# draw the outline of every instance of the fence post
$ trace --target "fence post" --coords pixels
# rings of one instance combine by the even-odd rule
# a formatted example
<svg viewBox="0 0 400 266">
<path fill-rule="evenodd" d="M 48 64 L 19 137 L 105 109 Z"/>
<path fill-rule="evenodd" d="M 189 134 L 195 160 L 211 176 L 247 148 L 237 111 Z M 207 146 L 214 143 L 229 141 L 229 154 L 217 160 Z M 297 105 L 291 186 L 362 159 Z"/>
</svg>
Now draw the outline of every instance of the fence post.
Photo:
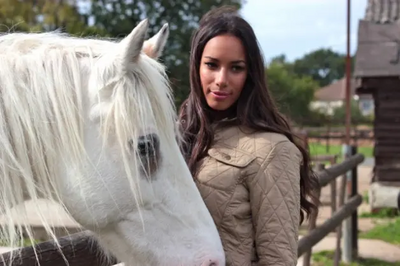
<svg viewBox="0 0 400 266">
<path fill-rule="evenodd" d="M 400 191 L 397 198 L 397 207 L 400 212 Z"/>
<path fill-rule="evenodd" d="M 331 191 L 331 216 L 333 216 L 337 209 L 337 191 L 336 193 L 337 187 L 337 183 L 335 178 L 331 183 L 330 185 Z M 335 165 L 337 161 L 337 157 L 338 156 L 334 155 L 335 156 L 330 159 L 331 166 Z"/>
<path fill-rule="evenodd" d="M 326 147 L 326 153 L 329 154 L 330 148 L 330 144 L 329 146 L 330 142 L 331 128 L 331 126 L 330 119 L 329 119 L 327 128 L 327 132 Z"/>
<path fill-rule="evenodd" d="M 351 223 L 352 243 L 352 256 L 353 260 L 358 258 L 358 253 L 358 209 L 355 209 L 351 217 Z M 357 195 L 358 193 L 358 169 L 357 171 L 358 166 L 357 166 L 352 169 L 351 190 L 351 194 L 350 198 Z M 353 155 L 357 154 L 357 145 L 353 145 L 351 149 L 351 155 Z"/>
<path fill-rule="evenodd" d="M 310 266 L 311 262 L 312 251 L 312 247 L 310 247 L 310 248 L 305 254 L 303 258 L 303 266 Z M 311 231 L 314 230 L 317 224 L 317 217 L 316 213 L 313 213 L 309 220 L 309 232 L 313 232 Z M 320 163 L 318 164 L 317 165 L 317 171 L 323 171 L 325 168 L 325 164 L 321 163 Z M 317 198 L 320 199 L 320 196 L 322 187 L 319 187 L 317 191 Z"/>
<path fill-rule="evenodd" d="M 343 246 L 341 254 L 342 254 L 342 261 L 346 263 L 348 263 L 352 262 L 352 234 L 351 232 L 352 222 L 351 216 L 343 221 L 342 233 L 343 235 Z M 346 176 L 347 189 L 346 198 L 350 198 L 352 193 L 352 171 L 349 171 L 345 174 Z M 350 145 L 343 144 L 343 151 L 344 159 L 350 158 L 352 150 Z"/>
<path fill-rule="evenodd" d="M 341 223 L 336 230 L 336 248 L 334 256 L 334 261 L 333 266 L 339 266 L 340 262 L 340 258 L 341 258 L 343 253 L 342 250 L 341 246 L 342 232 L 342 227 L 343 229 L 342 223 Z M 346 175 L 343 175 L 340 185 L 339 196 L 338 208 L 342 208 L 344 204 L 344 201 L 346 189 L 346 184 L 347 180 Z"/>
</svg>

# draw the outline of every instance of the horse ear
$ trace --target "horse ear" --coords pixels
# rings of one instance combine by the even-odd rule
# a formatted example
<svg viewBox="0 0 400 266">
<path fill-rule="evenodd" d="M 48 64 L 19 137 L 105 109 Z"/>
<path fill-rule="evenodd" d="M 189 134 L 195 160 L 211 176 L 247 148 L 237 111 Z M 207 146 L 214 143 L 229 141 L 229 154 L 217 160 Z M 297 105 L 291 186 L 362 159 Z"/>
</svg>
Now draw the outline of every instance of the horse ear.
<svg viewBox="0 0 400 266">
<path fill-rule="evenodd" d="M 169 35 L 169 27 L 168 23 L 165 23 L 161 29 L 151 38 L 145 41 L 143 47 L 143 52 L 150 57 L 156 59 L 160 56 L 161 56 Z"/>
<path fill-rule="evenodd" d="M 146 34 L 148 27 L 148 20 L 144 18 L 132 31 L 132 32 L 121 41 L 120 44 L 122 47 L 122 53 L 119 51 L 117 52 L 121 54 L 124 64 L 125 63 L 135 62 L 138 58 L 142 50 L 143 45 L 145 40 Z"/>
</svg>

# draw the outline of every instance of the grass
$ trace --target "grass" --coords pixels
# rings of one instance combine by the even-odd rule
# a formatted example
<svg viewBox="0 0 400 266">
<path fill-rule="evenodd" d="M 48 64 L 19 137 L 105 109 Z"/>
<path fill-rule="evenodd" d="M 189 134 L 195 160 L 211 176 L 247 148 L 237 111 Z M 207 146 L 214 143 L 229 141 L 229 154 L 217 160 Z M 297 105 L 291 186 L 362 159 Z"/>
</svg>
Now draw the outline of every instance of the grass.
<svg viewBox="0 0 400 266">
<path fill-rule="evenodd" d="M 372 213 L 370 212 L 364 212 L 359 214 L 358 216 L 361 218 L 377 218 L 381 219 L 388 218 L 396 218 L 400 216 L 400 211 L 394 208 L 382 208 Z M 362 196 L 364 204 L 369 204 L 369 195 L 368 191 L 365 191 Z"/>
<path fill-rule="evenodd" d="M 359 233 L 359 238 L 375 239 L 382 240 L 391 244 L 400 245 L 400 214 L 399 210 L 392 208 L 383 208 L 373 213 L 368 212 L 360 213 L 358 218 L 371 218 L 383 221 L 383 223 L 377 225 L 372 229 L 366 232 Z M 369 197 L 367 191 L 363 196 L 363 201 L 368 204 L 369 202 Z"/>
<path fill-rule="evenodd" d="M 378 211 L 373 213 L 367 212 L 359 214 L 359 218 L 371 218 L 382 219 L 386 222 L 377 225 L 372 229 L 368 231 L 360 233 L 359 238 L 375 239 L 382 240 L 391 244 L 400 245 L 400 214 L 399 210 L 392 208 L 383 208 Z M 368 193 L 363 194 L 363 201 L 368 204 L 369 200 Z"/>
<path fill-rule="evenodd" d="M 360 238 L 375 239 L 381 240 L 391 244 L 400 245 L 400 218 L 396 219 L 387 223 L 381 224 L 380 224 L 376 226 L 372 229 L 366 232 L 360 233 L 359 236 Z"/>
<path fill-rule="evenodd" d="M 388 262 L 376 259 L 363 259 L 361 258 L 356 261 L 351 263 L 344 263 L 342 262 L 338 265 L 345 266 L 400 266 L 400 262 Z M 313 262 L 311 265 L 316 266 L 332 266 L 333 264 L 334 251 L 321 251 L 323 252 L 318 252 L 313 254 L 312 256 Z"/>
<path fill-rule="evenodd" d="M 30 240 L 28 239 L 30 238 L 24 238 L 23 243 L 22 242 L 22 247 L 25 247 L 32 246 L 32 244 Z M 9 243 L 5 240 L 4 239 L 0 239 L 0 246 L 10 246 L 10 243 Z M 40 243 L 40 241 L 38 240 L 33 240 L 34 244 Z M 17 245 L 20 246 L 21 246 L 21 245 Z"/>
<path fill-rule="evenodd" d="M 369 195 L 368 191 L 365 191 L 363 194 L 363 201 L 367 204 L 369 204 Z"/>
<path fill-rule="evenodd" d="M 358 215 L 361 218 L 378 218 L 382 219 L 387 218 L 394 218 L 399 217 L 399 212 L 397 209 L 391 208 L 383 208 L 378 211 L 373 213 L 367 212 L 362 213 Z"/>
<path fill-rule="evenodd" d="M 342 159 L 342 146 L 340 145 L 329 145 L 329 150 L 327 153 L 326 144 L 314 143 L 309 143 L 309 148 L 311 156 L 328 154 L 333 155 L 338 155 L 338 160 Z M 365 158 L 373 157 L 373 147 L 358 147 L 357 151 L 365 156 Z"/>
</svg>

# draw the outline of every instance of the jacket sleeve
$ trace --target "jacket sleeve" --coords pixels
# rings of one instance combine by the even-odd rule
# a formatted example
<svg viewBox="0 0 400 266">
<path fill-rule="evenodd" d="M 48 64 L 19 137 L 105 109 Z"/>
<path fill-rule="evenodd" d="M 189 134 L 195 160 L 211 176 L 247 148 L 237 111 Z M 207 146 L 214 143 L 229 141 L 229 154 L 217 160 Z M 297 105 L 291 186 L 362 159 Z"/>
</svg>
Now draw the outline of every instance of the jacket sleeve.
<svg viewBox="0 0 400 266">
<path fill-rule="evenodd" d="M 248 182 L 253 223 L 255 230 L 255 242 L 257 254 L 259 258 L 258 266 L 295 266 L 297 262 L 298 235 L 300 215 L 300 166 L 302 159 L 301 153 L 294 144 L 289 141 L 284 141 L 276 144 L 262 163 L 259 170 Z"/>
</svg>

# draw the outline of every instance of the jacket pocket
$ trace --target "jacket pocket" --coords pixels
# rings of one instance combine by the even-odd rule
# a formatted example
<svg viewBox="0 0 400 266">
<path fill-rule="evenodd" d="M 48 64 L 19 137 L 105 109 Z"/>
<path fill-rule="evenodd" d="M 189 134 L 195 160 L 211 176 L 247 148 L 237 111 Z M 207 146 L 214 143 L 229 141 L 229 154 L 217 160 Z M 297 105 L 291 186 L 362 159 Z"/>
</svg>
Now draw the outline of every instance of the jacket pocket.
<svg viewBox="0 0 400 266">
<path fill-rule="evenodd" d="M 219 148 L 212 148 L 208 150 L 208 155 L 221 163 L 240 168 L 243 168 L 249 165 L 252 161 L 256 159 L 255 155 L 248 154 L 240 150 L 229 148 L 221 147 L 217 147 Z"/>
<path fill-rule="evenodd" d="M 241 182 L 242 176 L 247 166 L 249 166 L 256 158 L 255 156 L 238 150 L 222 147 L 214 147 L 208 150 L 208 157 L 204 160 L 202 165 L 198 174 L 198 182 L 218 190 L 233 191 L 237 184 Z"/>
</svg>

